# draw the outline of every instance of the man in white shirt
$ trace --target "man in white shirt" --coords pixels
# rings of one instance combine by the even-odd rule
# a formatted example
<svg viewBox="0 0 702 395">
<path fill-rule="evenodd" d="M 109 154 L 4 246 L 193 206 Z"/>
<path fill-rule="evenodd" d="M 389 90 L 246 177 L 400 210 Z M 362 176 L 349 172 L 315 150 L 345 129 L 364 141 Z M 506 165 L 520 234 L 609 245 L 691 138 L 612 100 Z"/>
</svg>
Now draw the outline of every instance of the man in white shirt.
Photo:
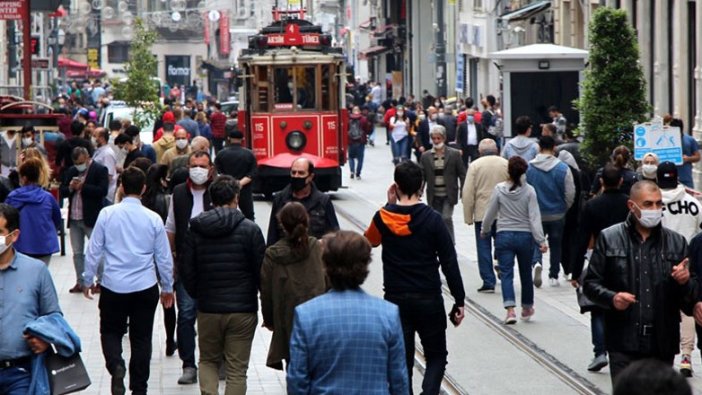
<svg viewBox="0 0 702 395">
<path fill-rule="evenodd" d="M 97 148 L 93 155 L 93 161 L 101 164 L 107 168 L 109 183 L 108 192 L 106 198 L 110 203 L 113 203 L 115 195 L 117 183 L 117 161 L 115 153 L 109 144 L 110 133 L 104 128 L 98 127 L 93 132 L 91 139 L 91 141 Z"/>
</svg>

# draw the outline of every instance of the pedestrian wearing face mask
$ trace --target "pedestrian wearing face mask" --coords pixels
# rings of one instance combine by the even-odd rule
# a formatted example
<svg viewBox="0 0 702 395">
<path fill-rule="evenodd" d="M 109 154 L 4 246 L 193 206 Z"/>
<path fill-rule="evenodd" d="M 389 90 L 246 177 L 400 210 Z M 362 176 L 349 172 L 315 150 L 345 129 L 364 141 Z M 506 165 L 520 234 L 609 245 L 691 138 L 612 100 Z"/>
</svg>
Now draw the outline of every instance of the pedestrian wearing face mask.
<svg viewBox="0 0 702 395">
<path fill-rule="evenodd" d="M 268 247 L 274 244 L 284 235 L 283 230 L 277 219 L 278 212 L 287 202 L 295 201 L 303 204 L 309 215 L 309 234 L 320 239 L 326 234 L 339 229 L 339 225 L 330 196 L 319 191 L 314 183 L 314 164 L 308 159 L 304 157 L 299 157 L 292 163 L 290 172 L 291 180 L 290 184 L 275 194 L 268 228 L 267 243 Z"/>
<path fill-rule="evenodd" d="M 466 121 L 461 123 L 458 128 L 456 135 L 456 141 L 451 145 L 462 150 L 462 158 L 465 166 L 479 158 L 480 156 L 478 148 L 479 143 L 485 138 L 489 138 L 481 124 L 475 120 L 476 111 L 469 107 L 466 111 Z"/>
<path fill-rule="evenodd" d="M 440 214 L 450 233 L 451 239 L 455 242 L 454 230 L 452 218 L 454 207 L 457 203 L 459 194 L 465 179 L 466 171 L 459 151 L 449 147 L 445 144 L 446 138 L 446 129 L 440 125 L 435 125 L 430 131 L 433 147 L 422 155 L 419 163 L 422 168 L 426 182 L 426 189 L 427 203 Z"/>
<path fill-rule="evenodd" d="M 214 174 L 214 167 L 209 153 L 205 151 L 196 151 L 190 155 L 188 165 L 189 178 L 186 182 L 178 185 L 174 188 L 166 224 L 166 231 L 174 259 L 176 271 L 175 282 L 176 303 L 178 316 L 176 337 L 179 356 L 182 362 L 183 372 L 177 383 L 183 385 L 197 383 L 197 369 L 195 361 L 195 348 L 196 342 L 195 324 L 197 312 L 196 302 L 187 292 L 182 282 L 177 275 L 190 220 L 203 212 L 211 210 L 213 206 L 207 189 Z"/>
<path fill-rule="evenodd" d="M 630 212 L 626 221 L 603 230 L 597 240 L 584 282 L 584 293 L 592 301 L 604 309 L 606 349 L 610 357 L 610 373 L 614 383 L 619 373 L 634 361 L 651 358 L 660 360 L 672 367 L 675 355 L 679 352 L 680 334 L 680 309 L 690 316 L 697 303 L 697 281 L 690 278 L 687 255 L 687 243 L 682 235 L 661 226 L 664 205 L 661 191 L 657 185 L 650 181 L 639 181 L 633 185 L 627 205 Z"/>
<path fill-rule="evenodd" d="M 432 148 L 432 144 L 430 136 L 430 132 L 431 128 L 439 124 L 438 111 L 435 107 L 431 106 L 426 109 L 426 117 L 419 122 L 414 140 L 415 155 L 418 162 L 424 152 Z"/>
<path fill-rule="evenodd" d="M 99 213 L 103 207 L 105 198 L 109 188 L 109 177 L 107 168 L 91 159 L 87 149 L 79 146 L 73 149 L 72 158 L 74 165 L 64 172 L 63 182 L 60 187 L 60 197 L 69 199 L 68 218 L 68 225 L 73 253 L 73 260 L 76 273 L 76 285 L 68 291 L 76 294 L 82 292 L 82 276 L 85 266 L 84 262 L 85 258 L 84 252 L 85 240 L 90 238 Z M 98 292 L 102 274 L 101 266 L 98 270 L 98 277 L 97 282 L 93 289 L 94 294 Z"/>
<path fill-rule="evenodd" d="M 191 153 L 191 149 L 187 135 L 186 130 L 182 129 L 174 132 L 175 138 L 175 146 L 165 151 L 159 163 L 166 165 L 170 167 L 173 159 L 179 156 L 184 155 L 188 155 Z"/>
<path fill-rule="evenodd" d="M 122 133 L 115 138 L 115 144 L 118 148 L 121 153 L 125 157 L 122 168 L 118 168 L 118 172 L 120 172 L 124 169 L 128 168 L 132 163 L 132 162 L 138 158 L 146 157 L 139 149 L 138 145 L 134 142 L 133 138 L 125 133 Z"/>
<path fill-rule="evenodd" d="M 650 153 L 645 154 L 641 161 L 641 165 L 637 171 L 637 175 L 639 180 L 648 180 L 656 182 L 657 174 L 657 169 L 659 164 L 659 160 L 658 156 L 654 153 L 650 152 Z"/>
<path fill-rule="evenodd" d="M 391 136 L 391 146 L 393 157 L 393 163 L 396 164 L 403 161 L 409 160 L 410 146 L 410 142 L 413 137 L 413 126 L 404 106 L 398 105 L 395 109 L 395 114 L 390 118 L 388 126 Z"/>
</svg>

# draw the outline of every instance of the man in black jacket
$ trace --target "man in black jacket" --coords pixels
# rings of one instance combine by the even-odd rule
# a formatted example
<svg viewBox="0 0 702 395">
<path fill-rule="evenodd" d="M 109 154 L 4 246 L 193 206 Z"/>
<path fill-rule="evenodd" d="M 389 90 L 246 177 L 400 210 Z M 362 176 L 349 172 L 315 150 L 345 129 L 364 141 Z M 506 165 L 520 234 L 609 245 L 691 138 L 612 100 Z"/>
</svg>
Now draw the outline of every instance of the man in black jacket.
<svg viewBox="0 0 702 395">
<path fill-rule="evenodd" d="M 494 138 L 486 133 L 485 130 L 481 124 L 475 122 L 475 110 L 469 107 L 466 111 L 466 122 L 462 122 L 458 127 L 455 141 L 449 140 L 449 145 L 462 151 L 462 158 L 465 166 L 468 167 L 469 163 L 475 160 L 479 157 L 478 144 L 485 138 Z"/>
<path fill-rule="evenodd" d="M 309 234 L 319 239 L 327 233 L 338 230 L 339 226 L 330 196 L 318 190 L 314 184 L 314 165 L 306 158 L 300 157 L 293 162 L 291 168 L 291 183 L 282 190 L 275 194 L 269 222 L 267 242 L 268 246 L 275 244 L 279 240 L 282 231 L 277 219 L 277 213 L 287 202 L 296 201 L 304 205 L 309 215 Z"/>
<path fill-rule="evenodd" d="M 84 268 L 84 241 L 90 238 L 99 213 L 103 206 L 105 198 L 108 192 L 109 184 L 108 169 L 104 166 L 91 160 L 90 154 L 86 148 L 78 146 L 73 149 L 71 161 L 73 165 L 64 172 L 62 183 L 60 187 L 60 197 L 69 199 L 68 220 L 68 227 L 70 231 L 70 239 L 73 252 L 73 260 L 76 273 L 76 285 L 68 291 L 74 293 L 81 293 L 83 290 L 81 285 Z M 98 270 L 98 278 L 97 285 L 93 289 L 93 293 L 99 292 L 99 285 L 102 275 L 102 264 Z"/>
<path fill-rule="evenodd" d="M 237 209 L 240 187 L 238 181 L 229 175 L 219 176 L 210 186 L 208 190 L 215 208 L 190 220 L 190 229 L 186 238 L 181 261 L 181 280 L 190 295 L 197 300 L 198 341 L 200 352 L 200 388 L 202 393 L 218 393 L 218 367 L 223 356 L 226 364 L 227 382 L 226 393 L 246 393 L 246 374 L 251 351 L 251 346 L 257 324 L 258 294 L 260 272 L 265 250 L 265 244 L 261 230 L 255 223 L 249 220 Z"/>
<path fill-rule="evenodd" d="M 211 199 L 207 189 L 213 176 L 214 170 L 209 152 L 197 151 L 190 154 L 188 169 L 189 175 L 187 181 L 178 185 L 174 188 L 168 215 L 165 226 L 176 268 L 180 271 L 180 260 L 187 237 L 190 219 L 199 215 L 203 212 L 212 209 Z M 195 299 L 191 297 L 182 283 L 177 277 L 174 287 L 176 294 L 177 314 L 177 344 L 179 357 L 182 361 L 183 373 L 178 380 L 178 384 L 195 384 L 197 380 L 197 369 L 195 361 L 195 326 L 197 307 Z"/>
<path fill-rule="evenodd" d="M 388 189 L 388 204 L 375 214 L 365 236 L 374 247 L 382 245 L 382 253 L 385 299 L 398 305 L 404 335 L 406 358 L 410 388 L 414 362 L 415 334 L 419 334 L 426 358 L 426 368 L 422 386 L 422 394 L 439 394 L 447 359 L 446 330 L 447 326 L 439 270 L 443 272 L 455 303 L 451 315 L 454 326 L 458 326 L 464 317 L 465 293 L 458 264 L 456 251 L 448 229 L 438 212 L 420 201 L 424 182 L 420 165 L 407 161 L 396 166 L 394 174 L 395 183 Z"/>
<path fill-rule="evenodd" d="M 215 165 L 219 174 L 232 176 L 239 181 L 241 188 L 238 206 L 247 219 L 254 221 L 254 208 L 252 188 L 251 188 L 253 180 L 257 172 L 257 162 L 253 152 L 249 149 L 242 146 L 242 142 L 244 137 L 242 132 L 238 130 L 236 123 L 227 122 L 225 127 L 229 140 L 229 144 L 222 150 L 217 155 L 215 159 Z"/>
<path fill-rule="evenodd" d="M 605 310 L 605 334 L 606 348 L 609 353 L 611 377 L 614 383 L 618 374 L 634 361 L 649 358 L 658 359 L 672 366 L 675 354 L 679 352 L 680 335 L 679 310 L 691 315 L 697 301 L 697 279 L 690 280 L 687 255 L 687 244 L 683 236 L 660 225 L 663 205 L 661 190 L 652 181 L 639 181 L 632 187 L 630 198 L 627 204 L 630 212 L 626 221 L 603 230 L 596 243 L 584 282 L 584 293 L 592 301 Z"/>
</svg>

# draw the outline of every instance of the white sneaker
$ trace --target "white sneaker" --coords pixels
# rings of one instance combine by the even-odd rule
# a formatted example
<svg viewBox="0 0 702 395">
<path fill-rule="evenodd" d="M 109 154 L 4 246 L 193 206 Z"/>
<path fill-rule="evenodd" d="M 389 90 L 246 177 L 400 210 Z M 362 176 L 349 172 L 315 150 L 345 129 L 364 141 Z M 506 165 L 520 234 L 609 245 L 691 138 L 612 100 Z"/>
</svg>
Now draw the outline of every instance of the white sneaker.
<svg viewBox="0 0 702 395">
<path fill-rule="evenodd" d="M 553 278 L 549 278 L 549 286 L 552 287 L 559 287 L 560 285 L 558 279 Z"/>
<path fill-rule="evenodd" d="M 537 262 L 534 266 L 534 278 L 533 283 L 536 288 L 540 288 L 542 284 L 542 270 L 543 268 L 541 263 Z"/>
</svg>

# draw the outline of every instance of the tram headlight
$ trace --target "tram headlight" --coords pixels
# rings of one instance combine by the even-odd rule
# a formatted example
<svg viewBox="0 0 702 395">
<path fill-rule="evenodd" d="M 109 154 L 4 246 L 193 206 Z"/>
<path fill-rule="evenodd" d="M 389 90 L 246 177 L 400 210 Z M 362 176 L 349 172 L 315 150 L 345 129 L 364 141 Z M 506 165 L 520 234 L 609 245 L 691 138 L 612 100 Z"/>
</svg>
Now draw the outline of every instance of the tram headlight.
<svg viewBox="0 0 702 395">
<path fill-rule="evenodd" d="M 303 149 L 306 143 L 306 136 L 302 132 L 298 131 L 291 131 L 286 137 L 286 143 L 289 149 L 293 150 L 298 151 Z"/>
</svg>

